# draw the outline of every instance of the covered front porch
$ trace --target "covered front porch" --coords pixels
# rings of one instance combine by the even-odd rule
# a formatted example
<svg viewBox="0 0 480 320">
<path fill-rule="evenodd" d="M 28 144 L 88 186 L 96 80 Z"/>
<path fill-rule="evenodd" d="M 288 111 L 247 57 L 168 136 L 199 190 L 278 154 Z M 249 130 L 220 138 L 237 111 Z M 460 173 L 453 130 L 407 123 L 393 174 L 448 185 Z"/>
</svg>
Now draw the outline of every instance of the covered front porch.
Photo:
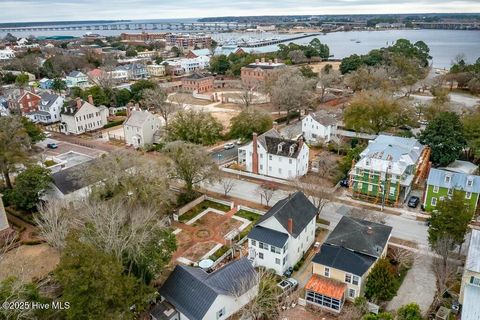
<svg viewBox="0 0 480 320">
<path fill-rule="evenodd" d="M 307 303 L 324 309 L 338 313 L 341 311 L 345 301 L 345 292 L 347 287 L 345 283 L 334 280 L 315 274 L 313 274 L 305 288 L 306 292 L 305 295 L 305 299 Z"/>
</svg>

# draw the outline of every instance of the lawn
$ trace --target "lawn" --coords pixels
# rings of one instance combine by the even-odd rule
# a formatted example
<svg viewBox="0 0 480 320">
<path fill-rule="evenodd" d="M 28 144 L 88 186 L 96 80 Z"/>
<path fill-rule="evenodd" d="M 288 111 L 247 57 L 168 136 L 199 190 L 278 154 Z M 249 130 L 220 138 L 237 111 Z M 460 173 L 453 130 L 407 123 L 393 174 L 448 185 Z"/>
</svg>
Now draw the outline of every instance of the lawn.
<svg viewBox="0 0 480 320">
<path fill-rule="evenodd" d="M 258 214 L 250 211 L 245 210 L 241 209 L 243 210 L 239 210 L 235 215 L 249 220 L 253 222 L 254 223 L 260 219 L 261 217 L 262 216 Z"/>
<path fill-rule="evenodd" d="M 229 247 L 224 245 L 225 246 L 223 246 L 213 253 L 210 257 L 211 260 L 216 261 L 218 259 L 229 250 Z"/>
<path fill-rule="evenodd" d="M 190 220 L 195 217 L 200 213 L 209 208 L 216 209 L 221 211 L 226 212 L 230 211 L 230 207 L 213 201 L 207 200 L 205 200 L 185 213 L 179 217 L 179 221 L 183 223 L 184 223 Z"/>
</svg>

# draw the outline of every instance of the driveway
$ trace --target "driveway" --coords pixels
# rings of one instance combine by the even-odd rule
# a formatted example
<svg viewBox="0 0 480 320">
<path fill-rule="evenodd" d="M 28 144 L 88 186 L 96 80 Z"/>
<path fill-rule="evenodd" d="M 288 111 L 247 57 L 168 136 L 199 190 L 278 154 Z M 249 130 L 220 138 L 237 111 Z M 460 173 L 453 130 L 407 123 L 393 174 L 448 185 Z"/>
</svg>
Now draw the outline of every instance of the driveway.
<svg viewBox="0 0 480 320">
<path fill-rule="evenodd" d="M 418 255 L 412 267 L 408 272 L 397 294 L 390 302 L 387 307 L 387 310 L 396 310 L 403 305 L 414 302 L 419 305 L 423 315 L 425 316 L 430 306 L 433 301 L 436 290 L 436 281 L 435 276 L 431 270 L 432 257 L 427 255 Z"/>
</svg>

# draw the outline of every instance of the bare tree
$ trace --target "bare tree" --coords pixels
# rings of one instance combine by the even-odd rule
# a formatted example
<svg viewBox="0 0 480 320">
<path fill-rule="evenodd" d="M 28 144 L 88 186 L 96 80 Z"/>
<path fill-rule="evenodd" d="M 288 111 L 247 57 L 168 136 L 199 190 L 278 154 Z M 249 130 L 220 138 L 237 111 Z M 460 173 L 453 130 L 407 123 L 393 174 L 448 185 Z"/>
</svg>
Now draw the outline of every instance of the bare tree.
<svg viewBox="0 0 480 320">
<path fill-rule="evenodd" d="M 455 284 L 455 280 L 458 268 L 458 264 L 456 260 L 454 252 L 451 250 L 454 248 L 455 242 L 452 238 L 445 236 L 437 240 L 437 241 L 433 248 L 434 252 L 440 257 L 433 257 L 432 270 L 436 277 L 437 290 L 433 304 L 435 309 L 442 303 L 444 294 L 451 289 Z"/>
<path fill-rule="evenodd" d="M 304 193 L 310 200 L 314 204 L 318 211 L 319 216 L 325 206 L 332 198 L 332 190 L 318 179 L 318 177 L 311 175 L 295 179 L 293 182 L 295 189 Z"/>
<path fill-rule="evenodd" d="M 262 203 L 264 198 L 266 205 L 267 206 L 268 206 L 270 201 L 278 187 L 275 183 L 271 182 L 265 182 L 260 185 L 256 188 L 257 193 L 261 196 L 261 201 Z"/>
<path fill-rule="evenodd" d="M 340 80 L 340 75 L 339 71 L 331 70 L 328 71 L 328 73 L 322 70 L 323 71 L 319 73 L 319 79 L 317 83 L 317 88 L 320 92 L 320 101 L 323 101 L 326 93 L 327 88 L 329 88 L 334 84 L 339 82 Z"/>
<path fill-rule="evenodd" d="M 236 180 L 234 179 L 228 178 L 224 178 L 220 180 L 223 188 L 224 194 L 226 197 L 230 193 L 236 184 Z"/>
<path fill-rule="evenodd" d="M 408 245 L 405 242 L 405 244 L 401 246 L 391 245 L 389 247 L 389 254 L 390 258 L 394 261 L 399 268 L 411 268 L 413 264 L 418 257 L 417 253 L 413 249 L 409 248 L 404 248 Z"/>
<path fill-rule="evenodd" d="M 72 228 L 77 227 L 81 224 L 73 205 L 69 204 L 67 201 L 59 200 L 53 200 L 45 204 L 39 205 L 39 215 L 34 216 L 35 221 L 39 229 L 39 233 L 42 238 L 44 238 L 47 243 L 54 248 L 60 251 L 65 247 L 67 235 L 71 230 Z"/>
<path fill-rule="evenodd" d="M 162 88 L 158 87 L 154 89 L 146 89 L 142 94 L 143 99 L 142 104 L 147 107 L 148 110 L 152 110 L 159 113 L 164 118 L 165 122 L 165 126 L 168 127 L 168 122 L 170 115 L 179 110 L 180 108 L 179 104 L 173 103 L 167 101 L 168 95 Z"/>
<path fill-rule="evenodd" d="M 244 281 L 240 287 L 239 293 L 244 292 L 249 288 L 251 288 L 255 285 L 258 285 L 258 292 L 251 292 L 251 296 L 249 298 L 250 302 L 240 311 L 242 318 L 247 319 L 276 319 L 280 312 L 280 304 L 278 300 L 278 296 L 279 292 L 277 286 L 277 282 L 274 274 L 264 269 L 260 269 L 258 272 L 258 277 Z M 240 297 L 240 294 L 236 295 Z"/>
</svg>

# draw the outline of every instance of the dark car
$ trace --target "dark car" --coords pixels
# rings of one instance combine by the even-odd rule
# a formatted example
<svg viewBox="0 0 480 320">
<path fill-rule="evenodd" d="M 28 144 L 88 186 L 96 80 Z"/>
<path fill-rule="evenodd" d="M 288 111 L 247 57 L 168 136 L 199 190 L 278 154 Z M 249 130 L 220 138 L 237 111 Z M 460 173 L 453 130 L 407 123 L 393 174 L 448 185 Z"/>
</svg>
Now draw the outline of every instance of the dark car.
<svg viewBox="0 0 480 320">
<path fill-rule="evenodd" d="M 47 148 L 51 149 L 55 149 L 59 147 L 58 146 L 56 143 L 48 143 L 47 146 Z"/>
<path fill-rule="evenodd" d="M 408 207 L 412 208 L 416 208 L 418 205 L 420 201 L 419 197 L 415 196 L 411 196 L 409 199 L 408 203 Z"/>
<path fill-rule="evenodd" d="M 349 181 L 348 179 L 344 179 L 340 181 L 340 186 L 347 188 L 349 187 Z"/>
<path fill-rule="evenodd" d="M 293 268 L 291 267 L 290 267 L 284 272 L 284 276 L 289 277 L 291 276 L 293 272 Z"/>
</svg>

